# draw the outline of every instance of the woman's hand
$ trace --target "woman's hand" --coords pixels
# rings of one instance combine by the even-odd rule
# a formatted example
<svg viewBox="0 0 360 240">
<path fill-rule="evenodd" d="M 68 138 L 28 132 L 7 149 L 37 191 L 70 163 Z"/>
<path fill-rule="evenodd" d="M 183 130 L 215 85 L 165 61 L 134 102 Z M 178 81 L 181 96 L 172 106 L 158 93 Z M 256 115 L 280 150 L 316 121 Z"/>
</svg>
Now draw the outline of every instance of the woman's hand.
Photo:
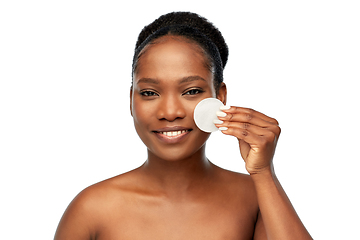
<svg viewBox="0 0 360 240">
<path fill-rule="evenodd" d="M 219 121 L 214 124 L 225 134 L 234 136 L 238 139 L 241 155 L 245 162 L 247 171 L 251 174 L 255 174 L 263 172 L 265 170 L 272 170 L 272 161 L 276 146 L 281 130 L 276 120 L 252 109 L 237 107 L 222 107 L 220 112 L 218 114 L 218 118 L 222 121 L 221 125 Z"/>
</svg>

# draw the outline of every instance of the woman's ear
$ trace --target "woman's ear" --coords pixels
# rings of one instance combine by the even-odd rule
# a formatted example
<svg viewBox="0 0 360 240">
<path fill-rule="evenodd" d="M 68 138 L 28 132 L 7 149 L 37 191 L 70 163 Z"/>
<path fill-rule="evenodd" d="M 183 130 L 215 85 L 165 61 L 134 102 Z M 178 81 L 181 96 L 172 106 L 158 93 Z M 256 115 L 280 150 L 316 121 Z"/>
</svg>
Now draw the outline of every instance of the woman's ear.
<svg viewBox="0 0 360 240">
<path fill-rule="evenodd" d="M 131 116 L 133 116 L 132 111 L 132 98 L 133 92 L 133 88 L 131 85 L 130 92 L 130 110 Z"/>
<path fill-rule="evenodd" d="M 227 95 L 227 90 L 226 85 L 223 81 L 220 86 L 218 91 L 217 98 L 218 99 L 222 102 L 223 102 L 224 105 L 226 105 Z"/>
</svg>

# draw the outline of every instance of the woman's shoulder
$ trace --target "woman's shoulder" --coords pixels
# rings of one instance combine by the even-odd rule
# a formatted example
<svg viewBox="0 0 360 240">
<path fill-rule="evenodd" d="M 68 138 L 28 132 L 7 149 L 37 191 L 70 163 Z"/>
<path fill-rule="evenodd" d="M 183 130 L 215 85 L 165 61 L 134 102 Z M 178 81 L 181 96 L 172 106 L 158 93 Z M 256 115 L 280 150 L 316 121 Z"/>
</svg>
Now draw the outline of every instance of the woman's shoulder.
<svg viewBox="0 0 360 240">
<path fill-rule="evenodd" d="M 132 183 L 134 177 L 132 171 L 130 171 L 94 184 L 87 187 L 78 193 L 69 205 L 66 211 L 71 213 L 74 212 L 81 215 L 89 215 L 98 216 L 110 209 L 111 202 L 116 202 L 119 206 L 126 200 L 126 196 L 132 191 Z"/>
<path fill-rule="evenodd" d="M 133 194 L 134 190 L 134 175 L 132 171 L 130 171 L 94 184 L 83 189 L 73 200 L 69 205 L 66 211 L 67 212 L 72 215 L 84 216 L 84 217 L 89 219 L 89 216 L 92 216 L 91 219 L 100 219 L 113 211 L 114 207 L 119 208 L 126 205 L 129 201 L 129 196 Z"/>
<path fill-rule="evenodd" d="M 220 205 L 222 209 L 226 208 L 231 216 L 238 219 L 243 219 L 240 221 L 249 221 L 253 224 L 256 220 L 258 215 L 259 209 L 255 187 L 252 179 L 250 175 L 232 171 L 228 170 L 218 167 L 216 170 L 215 187 L 212 196 L 218 198 Z M 226 203 L 225 205 L 222 203 Z"/>
<path fill-rule="evenodd" d="M 253 187 L 253 183 L 250 175 L 225 169 L 215 165 L 217 173 L 218 176 L 220 177 L 225 181 L 230 182 L 236 184 L 245 184 L 246 186 Z"/>
<path fill-rule="evenodd" d="M 131 181 L 131 173 L 125 173 L 89 186 L 80 192 L 72 201 L 67 208 L 60 222 L 57 230 L 55 239 L 73 238 L 75 236 L 86 239 L 91 238 L 97 234 L 97 231 L 102 224 L 107 222 L 108 218 L 118 209 L 124 209 L 128 201 L 126 199 L 126 193 L 130 191 L 124 187 L 127 181 Z"/>
<path fill-rule="evenodd" d="M 94 184 L 86 188 L 80 192 L 78 196 L 81 200 L 81 201 L 94 202 L 94 203 L 99 202 L 107 201 L 111 198 L 118 198 L 119 201 L 121 198 L 134 191 L 136 179 L 137 179 L 136 175 L 136 169 L 116 176 L 102 181 Z"/>
<path fill-rule="evenodd" d="M 252 179 L 250 175 L 229 170 L 218 167 L 217 168 L 217 173 L 219 181 L 223 188 L 230 192 L 233 196 L 237 196 L 242 199 L 246 200 L 246 199 L 251 201 L 252 202 L 257 202 L 257 198 L 254 184 Z"/>
</svg>

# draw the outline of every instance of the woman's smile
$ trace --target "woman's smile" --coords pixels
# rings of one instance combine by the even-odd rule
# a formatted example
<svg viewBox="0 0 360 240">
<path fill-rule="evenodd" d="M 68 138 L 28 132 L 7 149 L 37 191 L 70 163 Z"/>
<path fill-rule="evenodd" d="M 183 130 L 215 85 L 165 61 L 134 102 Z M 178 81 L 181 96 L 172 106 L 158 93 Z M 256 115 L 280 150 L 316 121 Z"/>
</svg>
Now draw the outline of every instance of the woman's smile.
<svg viewBox="0 0 360 240">
<path fill-rule="evenodd" d="M 189 135 L 192 130 L 193 129 L 188 129 L 180 126 L 177 126 L 173 127 L 168 127 L 161 129 L 160 129 L 153 131 L 153 132 L 157 138 L 167 144 L 174 144 L 178 143 L 182 141 Z"/>
</svg>

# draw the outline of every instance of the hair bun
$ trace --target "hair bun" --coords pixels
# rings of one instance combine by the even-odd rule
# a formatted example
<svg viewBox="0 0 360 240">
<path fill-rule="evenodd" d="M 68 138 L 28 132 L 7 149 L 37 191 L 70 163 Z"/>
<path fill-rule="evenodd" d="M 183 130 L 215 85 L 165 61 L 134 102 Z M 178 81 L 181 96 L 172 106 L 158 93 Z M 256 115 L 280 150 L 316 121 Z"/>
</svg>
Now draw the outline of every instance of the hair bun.
<svg viewBox="0 0 360 240">
<path fill-rule="evenodd" d="M 202 17 L 197 14 L 189 12 L 172 12 L 161 16 L 153 22 L 143 28 L 138 37 L 136 44 L 137 49 L 145 39 L 152 34 L 158 30 L 167 26 L 176 25 L 185 25 L 190 27 L 195 28 L 203 34 L 207 36 L 217 47 L 219 51 L 222 62 L 223 67 L 225 67 L 228 57 L 228 48 L 222 35 L 220 31 L 210 22 L 206 19 Z"/>
</svg>

